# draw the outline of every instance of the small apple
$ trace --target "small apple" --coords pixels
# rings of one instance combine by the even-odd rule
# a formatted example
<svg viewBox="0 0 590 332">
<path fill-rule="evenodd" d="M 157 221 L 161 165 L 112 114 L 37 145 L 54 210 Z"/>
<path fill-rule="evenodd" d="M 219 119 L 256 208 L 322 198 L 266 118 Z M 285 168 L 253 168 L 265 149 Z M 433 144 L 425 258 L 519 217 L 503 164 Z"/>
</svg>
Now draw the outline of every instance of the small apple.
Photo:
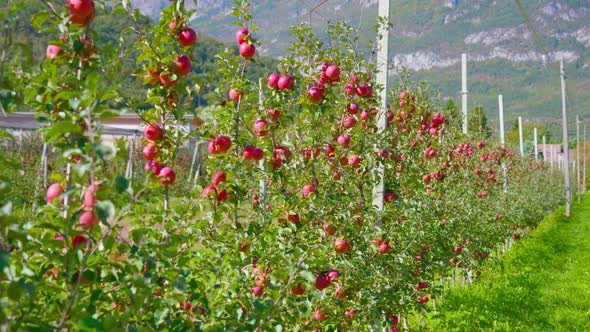
<svg viewBox="0 0 590 332">
<path fill-rule="evenodd" d="M 243 94 L 236 89 L 235 88 L 231 88 L 228 93 L 230 99 L 238 103 L 243 96 Z"/>
<path fill-rule="evenodd" d="M 212 179 L 212 183 L 216 186 L 223 182 L 226 182 L 226 176 L 224 172 L 219 170 L 217 171 L 216 171 Z"/>
<path fill-rule="evenodd" d="M 239 46 L 239 53 L 243 58 L 247 60 L 253 57 L 255 54 L 256 49 L 254 45 L 253 44 L 243 43 Z"/>
<path fill-rule="evenodd" d="M 267 79 L 267 86 L 272 89 L 276 89 L 278 86 L 278 82 L 280 78 L 278 74 L 273 72 L 274 73 L 269 74 L 268 78 Z"/>
<path fill-rule="evenodd" d="M 143 151 L 144 157 L 148 160 L 152 160 L 156 159 L 159 156 L 160 152 L 159 148 L 154 143 L 150 142 L 144 147 Z"/>
<path fill-rule="evenodd" d="M 169 167 L 164 167 L 159 171 L 158 175 L 161 179 L 160 178 L 160 183 L 165 185 L 169 185 L 173 184 L 176 178 L 176 177 L 175 173 L 173 169 Z"/>
<path fill-rule="evenodd" d="M 46 57 L 52 60 L 57 58 L 59 54 L 63 49 L 62 47 L 55 45 L 50 44 L 50 45 L 47 46 L 46 53 Z"/>
<path fill-rule="evenodd" d="M 191 62 L 188 56 L 184 54 L 179 56 L 176 60 L 174 60 L 175 71 L 180 75 L 184 75 L 188 74 L 191 70 Z"/>
<path fill-rule="evenodd" d="M 322 101 L 324 93 L 324 90 L 317 86 L 312 86 L 308 91 L 308 96 L 311 102 L 315 103 L 319 103 Z"/>
<path fill-rule="evenodd" d="M 341 254 L 351 251 L 351 247 L 347 240 L 341 239 L 337 239 L 335 240 L 334 241 L 334 246 L 336 253 Z"/>
<path fill-rule="evenodd" d="M 48 202 L 52 202 L 57 198 L 63 193 L 64 189 L 62 185 L 58 183 L 54 183 L 48 187 L 46 194 L 46 197 Z"/>
<path fill-rule="evenodd" d="M 330 279 L 324 275 L 320 275 L 316 277 L 315 286 L 318 290 L 322 290 L 326 288 L 330 285 Z"/>
<path fill-rule="evenodd" d="M 291 292 L 295 295 L 304 295 L 305 293 L 305 289 L 299 284 L 297 284 L 297 286 L 291 288 Z"/>
<path fill-rule="evenodd" d="M 290 89 L 293 85 L 293 79 L 291 76 L 287 75 L 283 74 L 285 75 L 281 75 L 278 81 L 277 85 L 280 90 L 286 90 Z"/>
<path fill-rule="evenodd" d="M 261 137 L 262 137 L 267 135 L 269 131 L 266 120 L 262 119 L 257 119 L 253 126 L 253 131 L 256 136 Z"/>
<path fill-rule="evenodd" d="M 94 211 L 85 211 L 79 218 L 79 224 L 83 226 L 83 227 L 87 229 L 94 225 L 98 225 L 99 223 L 98 219 Z"/>
<path fill-rule="evenodd" d="M 185 47 L 194 45 L 197 40 L 198 35 L 197 34 L 193 29 L 189 28 L 185 28 L 178 33 L 178 39 L 180 44 Z"/>
<path fill-rule="evenodd" d="M 239 29 L 238 29 L 235 34 L 236 42 L 241 45 L 242 44 L 247 42 L 249 38 L 249 31 L 247 28 L 243 27 Z"/>
</svg>

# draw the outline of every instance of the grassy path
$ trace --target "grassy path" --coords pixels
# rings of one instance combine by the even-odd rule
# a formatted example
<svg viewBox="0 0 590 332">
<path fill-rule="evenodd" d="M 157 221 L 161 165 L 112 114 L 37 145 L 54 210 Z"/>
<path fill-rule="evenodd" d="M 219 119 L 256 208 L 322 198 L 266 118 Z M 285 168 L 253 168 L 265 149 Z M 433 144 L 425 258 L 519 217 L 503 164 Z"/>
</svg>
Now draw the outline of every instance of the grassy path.
<svg viewBox="0 0 590 332">
<path fill-rule="evenodd" d="M 585 195 L 581 206 L 574 201 L 572 216 L 568 221 L 563 216 L 563 208 L 543 220 L 542 224 L 526 238 L 517 242 L 505 256 L 473 285 L 462 289 L 454 289 L 445 293 L 445 300 L 442 314 L 430 318 L 427 325 L 434 331 L 590 331 L 590 195 Z"/>
</svg>

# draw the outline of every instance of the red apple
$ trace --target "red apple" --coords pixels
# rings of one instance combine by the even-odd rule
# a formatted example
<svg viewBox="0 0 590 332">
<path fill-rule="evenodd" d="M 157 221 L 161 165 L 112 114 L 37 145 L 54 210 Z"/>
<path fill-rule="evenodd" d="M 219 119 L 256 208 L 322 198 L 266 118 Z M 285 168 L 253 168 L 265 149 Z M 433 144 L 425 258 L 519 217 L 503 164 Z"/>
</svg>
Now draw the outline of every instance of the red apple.
<svg viewBox="0 0 590 332">
<path fill-rule="evenodd" d="M 218 202 L 224 201 L 228 199 L 228 195 L 226 190 L 224 189 L 218 193 L 218 194 L 217 198 Z"/>
<path fill-rule="evenodd" d="M 239 53 L 243 58 L 247 60 L 251 58 L 255 55 L 255 51 L 256 51 L 255 47 L 253 44 L 243 43 L 239 46 Z"/>
<path fill-rule="evenodd" d="M 46 57 L 53 60 L 54 59 L 56 59 L 61 51 L 63 50 L 62 47 L 55 45 L 50 44 L 50 45 L 47 46 L 46 53 Z"/>
<path fill-rule="evenodd" d="M 259 297 L 263 295 L 264 288 L 259 286 L 254 286 L 250 288 L 252 292 L 255 297 Z"/>
<path fill-rule="evenodd" d="M 268 78 L 267 79 L 267 86 L 272 89 L 276 89 L 278 86 L 278 82 L 280 78 L 278 74 L 273 72 L 274 73 L 269 74 Z"/>
<path fill-rule="evenodd" d="M 281 75 L 281 76 L 278 81 L 277 85 L 280 90 L 285 90 L 290 89 L 293 85 L 293 80 L 291 76 L 287 75 Z"/>
<path fill-rule="evenodd" d="M 179 32 L 178 37 L 179 43 L 183 46 L 190 46 L 194 45 L 197 40 L 197 34 L 193 29 L 189 28 L 186 28 Z"/>
<path fill-rule="evenodd" d="M 88 240 L 82 235 L 75 235 L 72 239 L 72 248 L 75 248 L 80 244 L 84 243 Z"/>
<path fill-rule="evenodd" d="M 253 131 L 256 136 L 262 137 L 268 134 L 269 130 L 267 126 L 267 124 L 266 120 L 262 119 L 258 119 L 254 124 L 253 127 Z"/>
<path fill-rule="evenodd" d="M 169 73 L 163 72 L 159 74 L 159 80 L 162 85 L 166 87 L 172 87 L 176 85 L 177 80 L 172 80 Z"/>
<path fill-rule="evenodd" d="M 89 228 L 93 225 L 98 225 L 99 222 L 97 217 L 94 211 L 85 211 L 79 218 L 79 224 L 83 226 L 85 228 Z"/>
<path fill-rule="evenodd" d="M 143 151 L 144 157 L 148 160 L 152 160 L 156 159 L 159 155 L 160 151 L 156 144 L 152 143 L 148 143 L 144 148 Z"/>
<path fill-rule="evenodd" d="M 351 128 L 355 126 L 357 121 L 356 122 L 356 118 L 352 116 L 348 116 L 343 119 L 342 124 L 345 128 Z"/>
<path fill-rule="evenodd" d="M 312 184 L 308 184 L 304 186 L 302 191 L 304 196 L 310 196 L 313 192 L 314 194 L 314 186 Z"/>
<path fill-rule="evenodd" d="M 235 88 L 231 88 L 228 93 L 230 99 L 236 102 L 239 102 L 243 95 L 243 94 L 236 89 Z"/>
<path fill-rule="evenodd" d="M 348 147 L 350 142 L 350 136 L 346 134 L 341 134 L 337 139 L 337 143 L 342 146 L 344 147 Z"/>
<path fill-rule="evenodd" d="M 219 170 L 217 171 L 216 171 L 212 179 L 212 183 L 216 186 L 223 182 L 226 182 L 226 176 L 224 172 Z"/>
<path fill-rule="evenodd" d="M 351 96 L 352 95 L 356 92 L 356 88 L 351 84 L 347 84 L 344 89 L 344 91 L 347 96 Z"/>
<path fill-rule="evenodd" d="M 326 288 L 330 285 L 330 279 L 323 275 L 320 275 L 316 277 L 315 286 L 318 290 L 322 290 Z"/>
<path fill-rule="evenodd" d="M 319 308 L 315 310 L 314 315 L 314 319 L 321 321 L 326 319 L 326 315 L 321 308 Z"/>
<path fill-rule="evenodd" d="M 275 121 L 279 120 L 280 116 L 280 111 L 273 109 L 268 109 L 266 113 L 267 115 L 271 117 L 273 121 Z"/>
<path fill-rule="evenodd" d="M 458 245 L 453 248 L 453 249 L 456 254 L 457 252 L 457 254 L 462 252 L 462 247 Z"/>
<path fill-rule="evenodd" d="M 160 178 L 160 183 L 166 185 L 170 185 L 174 183 L 176 177 L 175 173 L 172 168 L 168 167 L 164 167 L 159 171 L 158 175 L 161 179 Z"/>
<path fill-rule="evenodd" d="M 231 146 L 231 140 L 229 137 L 221 135 L 212 141 L 209 142 L 208 147 L 208 151 L 212 154 L 217 155 L 215 154 L 220 154 L 227 151 Z"/>
<path fill-rule="evenodd" d="M 322 225 L 324 232 L 327 236 L 333 235 L 336 230 L 336 227 L 328 222 Z"/>
<path fill-rule="evenodd" d="M 156 141 L 160 139 L 163 135 L 163 129 L 155 123 L 152 122 L 147 124 L 144 128 L 144 136 L 147 140 L 152 141 Z"/>
<path fill-rule="evenodd" d="M 175 72 L 180 75 L 184 75 L 188 74 L 191 70 L 191 62 L 188 56 L 184 54 L 179 56 L 175 61 L 174 59 Z"/>
<path fill-rule="evenodd" d="M 336 82 L 340 80 L 340 69 L 338 66 L 334 65 L 330 65 L 326 68 L 325 73 L 326 77 L 331 81 Z"/>
<path fill-rule="evenodd" d="M 312 86 L 308 91 L 308 96 L 311 102 L 315 103 L 319 103 L 322 101 L 324 93 L 324 90 L 317 86 Z"/>
<path fill-rule="evenodd" d="M 48 187 L 46 194 L 46 197 L 48 202 L 52 202 L 57 198 L 63 193 L 63 187 L 62 185 L 58 183 L 54 183 Z"/>
<path fill-rule="evenodd" d="M 426 184 L 430 183 L 431 179 L 430 175 L 429 174 L 425 174 L 422 178 L 423 182 Z"/>
<path fill-rule="evenodd" d="M 299 284 L 297 284 L 297 286 L 291 288 L 291 292 L 295 295 L 304 295 L 305 293 L 305 289 Z"/>
<path fill-rule="evenodd" d="M 238 44 L 242 44 L 248 41 L 249 37 L 249 31 L 247 28 L 243 27 L 236 31 L 235 35 L 236 41 Z"/>
<path fill-rule="evenodd" d="M 84 194 L 84 202 L 85 210 L 88 211 L 92 209 L 94 207 L 96 195 L 99 189 L 99 185 L 95 184 L 91 184 L 86 190 Z"/>
<path fill-rule="evenodd" d="M 337 239 L 335 240 L 334 241 L 334 246 L 336 253 L 341 254 L 351 251 L 351 247 L 347 240 L 341 239 Z"/>
<path fill-rule="evenodd" d="M 355 154 L 353 154 L 348 157 L 348 165 L 355 167 L 359 166 L 361 162 L 361 158 L 357 155 Z"/>
<path fill-rule="evenodd" d="M 205 187 L 204 187 L 202 192 L 201 195 L 202 198 L 212 199 L 217 197 L 217 188 L 214 186 L 210 185 Z"/>
<path fill-rule="evenodd" d="M 67 0 L 67 3 L 70 13 L 74 15 L 83 16 L 88 16 L 92 11 L 94 7 L 93 1 L 91 0 Z"/>
</svg>

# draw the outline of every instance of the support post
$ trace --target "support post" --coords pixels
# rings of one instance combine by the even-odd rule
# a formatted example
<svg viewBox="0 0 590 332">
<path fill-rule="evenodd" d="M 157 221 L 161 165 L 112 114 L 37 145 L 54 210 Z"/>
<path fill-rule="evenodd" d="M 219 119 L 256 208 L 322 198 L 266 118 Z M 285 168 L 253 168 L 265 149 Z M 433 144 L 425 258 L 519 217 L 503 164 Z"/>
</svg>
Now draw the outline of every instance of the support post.
<svg viewBox="0 0 590 332">
<path fill-rule="evenodd" d="M 580 123 L 579 116 L 577 113 L 576 118 L 576 164 L 575 164 L 577 180 L 576 185 L 577 183 L 577 191 L 578 203 L 581 203 L 581 181 L 580 160 Z"/>
<path fill-rule="evenodd" d="M 263 91 L 262 78 L 259 78 L 259 110 L 262 111 L 264 110 L 264 98 Z M 261 202 L 265 202 L 266 190 L 266 180 L 267 179 L 263 178 L 259 180 L 260 192 L 260 197 L 262 198 Z M 264 173 L 265 170 L 264 165 L 264 160 L 260 160 L 259 163 L 259 167 L 261 172 Z"/>
<path fill-rule="evenodd" d="M 538 136 L 537 138 L 538 133 L 537 128 L 534 128 L 534 148 L 535 160 L 539 159 L 538 158 Z"/>
<path fill-rule="evenodd" d="M 381 25 L 378 32 L 380 36 L 379 45 L 377 52 L 377 68 L 376 83 L 382 88 L 379 92 L 380 103 L 378 112 L 377 127 L 379 132 L 383 131 L 386 126 L 386 116 L 388 101 L 388 84 L 389 44 L 389 27 Z M 379 211 L 383 211 L 384 176 L 385 176 L 384 167 L 380 166 L 377 171 L 378 183 L 373 189 L 373 206 Z M 386 22 L 390 21 L 390 0 L 379 0 L 379 4 L 378 13 L 379 17 L 384 17 Z"/>
<path fill-rule="evenodd" d="M 503 97 L 500 93 L 500 95 L 498 95 L 499 115 L 499 119 L 500 137 L 500 142 L 502 147 L 506 146 L 505 145 L 505 141 L 504 124 L 503 104 Z"/>
<path fill-rule="evenodd" d="M 566 90 L 566 78 L 565 73 L 564 62 L 562 59 L 560 62 L 561 92 L 562 94 L 562 109 L 563 137 L 562 135 L 563 143 L 563 156 L 565 163 L 564 172 L 564 176 L 566 200 L 565 216 L 569 218 L 571 214 L 571 185 L 570 180 L 569 159 L 568 140 L 567 117 Z"/>
<path fill-rule="evenodd" d="M 467 83 L 467 54 L 462 52 L 462 89 L 461 93 L 462 97 L 462 105 L 463 127 L 462 125 L 463 134 L 467 134 L 468 130 L 468 109 L 467 100 L 468 96 Z"/>
<path fill-rule="evenodd" d="M 547 156 L 546 147 L 546 137 L 544 134 L 542 138 L 543 142 L 543 149 L 542 147 L 543 153 L 543 160 L 545 163 L 546 159 L 546 154 Z"/>
<path fill-rule="evenodd" d="M 518 118 L 519 136 L 519 141 L 520 151 L 521 157 L 524 157 L 524 145 L 523 140 L 522 121 L 522 117 L 519 116 Z"/>
</svg>

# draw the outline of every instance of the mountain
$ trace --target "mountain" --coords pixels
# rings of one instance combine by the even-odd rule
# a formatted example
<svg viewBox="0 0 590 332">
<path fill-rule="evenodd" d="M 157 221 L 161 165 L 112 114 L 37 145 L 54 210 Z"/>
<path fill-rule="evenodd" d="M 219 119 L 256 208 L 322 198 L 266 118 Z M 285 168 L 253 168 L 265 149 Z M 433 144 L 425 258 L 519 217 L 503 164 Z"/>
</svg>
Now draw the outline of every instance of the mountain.
<svg viewBox="0 0 590 332">
<path fill-rule="evenodd" d="M 483 105 L 486 114 L 496 123 L 497 94 L 504 93 L 507 129 L 516 117 L 523 116 L 528 121 L 543 120 L 556 132 L 560 116 L 559 73 L 557 62 L 562 59 L 567 62 L 568 84 L 568 100 L 571 114 L 577 112 L 590 118 L 590 9 L 590 0 L 521 0 L 547 54 L 536 41 L 514 0 L 391 0 L 391 21 L 394 26 L 391 39 L 392 62 L 399 66 L 405 66 L 412 71 L 417 79 L 424 79 L 440 91 L 443 99 L 452 98 L 459 103 L 460 79 L 460 53 L 468 53 L 469 105 Z M 319 4 L 321 0 L 300 0 L 294 1 L 256 0 L 253 7 L 253 16 L 259 30 L 255 35 L 261 42 L 260 53 L 280 57 L 285 53 L 292 38 L 288 27 L 309 20 L 309 9 Z M 360 28 L 362 40 L 373 38 L 377 12 L 378 0 L 330 0 L 314 11 L 311 22 L 316 33 L 321 36 L 329 22 L 344 20 Z M 199 31 L 225 41 L 233 41 L 234 19 L 230 13 L 232 0 L 199 0 L 197 16 L 192 23 Z M 131 0 L 146 14 L 156 18 L 160 8 L 170 3 L 165 0 Z M 366 52 L 364 48 L 359 45 L 359 51 Z"/>
</svg>

